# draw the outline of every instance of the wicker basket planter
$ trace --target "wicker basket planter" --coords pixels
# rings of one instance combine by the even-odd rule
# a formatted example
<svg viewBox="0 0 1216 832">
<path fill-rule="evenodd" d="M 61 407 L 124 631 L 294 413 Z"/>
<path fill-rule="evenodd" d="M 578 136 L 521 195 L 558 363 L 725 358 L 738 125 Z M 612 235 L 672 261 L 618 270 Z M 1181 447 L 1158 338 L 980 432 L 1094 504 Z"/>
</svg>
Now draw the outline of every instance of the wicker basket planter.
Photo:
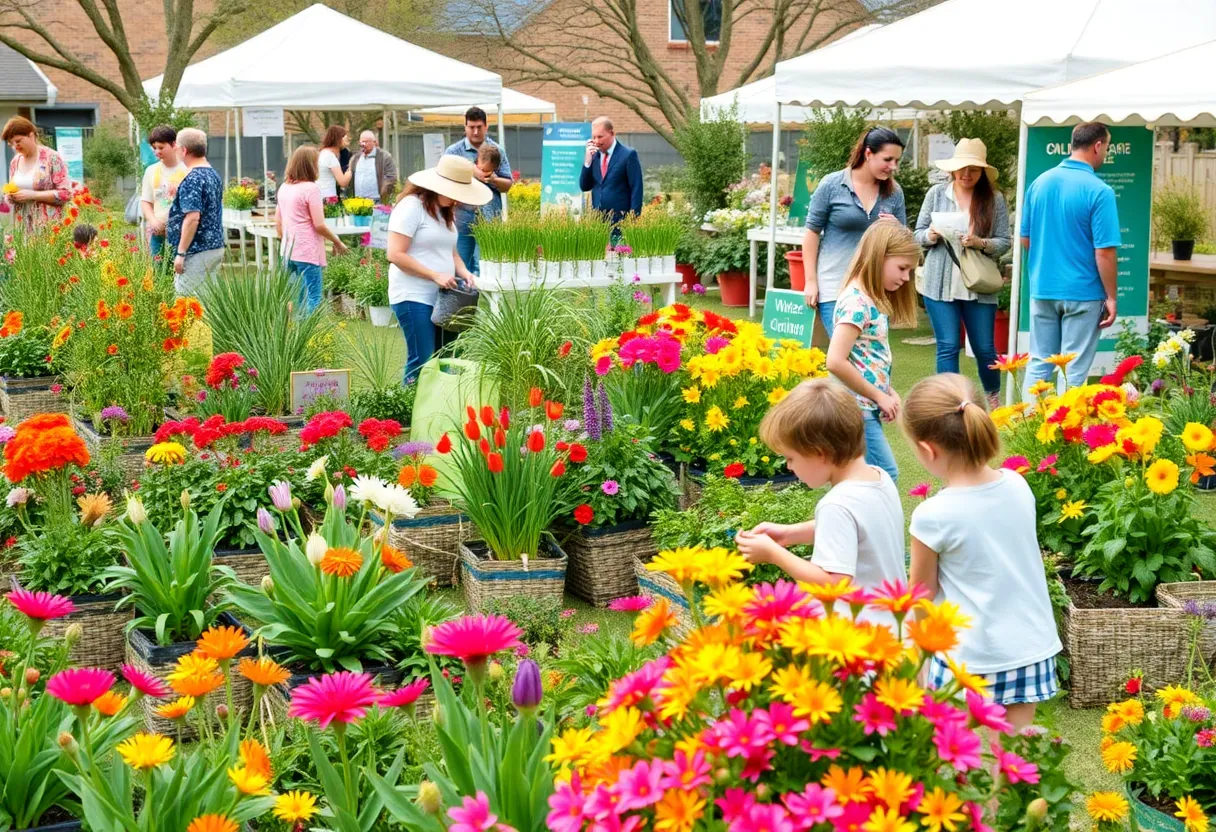
<svg viewBox="0 0 1216 832">
<path fill-rule="evenodd" d="M 1199 604 L 1209 604 L 1216 603 L 1216 581 L 1195 581 L 1191 582 L 1166 583 L 1159 584 L 1156 589 L 1156 596 L 1161 607 L 1183 610 L 1187 602 L 1193 601 Z M 1199 641 L 1200 649 L 1205 660 L 1210 664 L 1216 661 L 1216 625 L 1210 621 L 1205 623 Z"/>
<path fill-rule="evenodd" d="M 52 387 L 59 385 L 61 381 L 57 375 L 38 378 L 11 378 L 0 376 L 0 412 L 12 426 L 35 414 L 46 412 L 62 412 L 67 410 L 67 402 L 56 392 L 52 391 Z"/>
<path fill-rule="evenodd" d="M 704 470 L 680 463 L 678 473 L 680 489 L 679 508 L 684 511 L 700 500 L 703 490 L 701 483 L 706 474 Z M 798 482 L 797 476 L 792 473 L 786 473 L 769 478 L 765 477 L 739 477 L 738 481 L 745 490 L 762 488 L 768 486 L 776 492 L 789 487 Z"/>
<path fill-rule="evenodd" d="M 387 540 L 390 545 L 406 554 L 421 573 L 429 577 L 432 583 L 439 586 L 453 586 L 458 581 L 461 544 L 471 536 L 472 525 L 468 517 L 462 514 L 448 500 L 438 500 L 420 510 L 413 519 L 395 518 L 389 530 Z M 375 529 L 384 525 L 384 518 L 373 510 L 369 516 Z"/>
<path fill-rule="evenodd" d="M 178 659 L 194 650 L 197 643 L 193 640 L 164 645 L 156 645 L 154 633 L 134 628 L 128 635 L 126 641 L 127 662 L 163 680 L 172 672 Z M 252 641 L 232 662 L 230 672 L 235 706 L 238 712 L 246 711 L 251 704 L 252 684 L 235 670 L 239 658 L 256 655 L 255 645 Z M 156 716 L 154 712 L 162 701 L 144 697 L 141 701 L 148 730 L 172 736 L 176 735 L 179 723 Z M 224 687 L 206 696 L 206 701 L 200 705 L 210 718 L 216 705 L 226 702 Z M 216 626 L 240 626 L 248 635 L 250 631 L 229 613 L 221 613 L 216 622 Z M 193 738 L 197 733 L 197 723 L 191 718 L 182 729 L 182 738 Z"/>
<path fill-rule="evenodd" d="M 481 541 L 463 542 L 460 547 L 464 596 L 471 611 L 480 612 L 484 603 L 495 598 L 508 598 L 522 595 L 563 598 L 567 568 L 567 556 L 548 532 L 542 538 L 541 548 L 546 552 L 546 556 L 533 559 L 525 566 L 520 560 L 498 561 L 489 558 L 487 546 Z"/>
<path fill-rule="evenodd" d="M 665 573 L 648 571 L 645 566 L 647 561 L 635 557 L 632 562 L 640 594 L 650 598 L 655 602 L 662 598 L 667 600 L 680 623 L 680 629 L 685 632 L 692 629 L 693 623 L 691 611 L 683 591 L 677 582 Z"/>
<path fill-rule="evenodd" d="M 145 466 L 145 453 L 155 442 L 154 435 L 142 436 L 119 437 L 117 440 L 123 449 L 115 461 L 129 478 L 138 478 Z M 75 416 L 74 421 L 76 430 L 94 455 L 100 452 L 104 444 L 112 441 L 110 437 L 101 435 L 95 428 L 90 418 L 85 416 Z"/>
<path fill-rule="evenodd" d="M 638 580 L 633 561 L 647 562 L 658 552 L 651 531 L 645 521 L 638 520 L 600 528 L 578 528 L 563 542 L 568 556 L 567 586 L 570 592 L 596 606 L 604 606 L 616 599 L 638 594 Z"/>
<path fill-rule="evenodd" d="M 240 549 L 215 549 L 214 554 L 214 562 L 218 565 L 226 566 L 232 569 L 239 581 L 250 586 L 256 587 L 260 586 L 262 579 L 270 574 L 269 568 L 265 556 L 259 547 Z"/>
<path fill-rule="evenodd" d="M 1185 832 L 1185 826 L 1182 820 L 1170 814 L 1165 813 L 1147 804 L 1125 783 L 1123 790 L 1128 800 L 1134 829 L 1138 829 L 1142 832 Z"/>
<path fill-rule="evenodd" d="M 291 691 L 313 679 L 322 676 L 324 672 L 299 670 L 291 675 L 285 682 L 267 689 L 259 709 L 263 718 L 274 723 L 286 723 Z M 364 666 L 363 671 L 373 676 L 377 684 L 382 687 L 393 687 L 402 679 L 402 672 L 394 666 L 380 665 L 382 666 Z M 422 700 L 428 696 L 429 692 L 418 700 L 415 713 L 421 713 L 423 705 Z M 268 652 L 272 657 L 277 653 L 282 656 L 281 649 L 271 648 Z M 429 714 L 433 707 L 432 696 L 425 712 Z"/>
<path fill-rule="evenodd" d="M 98 595 L 78 595 L 71 598 L 75 607 L 74 612 L 66 617 L 48 621 L 43 632 L 47 636 L 55 637 L 63 635 L 69 625 L 79 623 L 83 631 L 80 639 L 73 648 L 70 655 L 71 664 L 79 666 L 96 667 L 114 671 L 123 664 L 125 656 L 125 643 L 124 628 L 134 615 L 130 609 L 115 612 L 116 603 L 123 597 L 121 593 Z"/>
</svg>

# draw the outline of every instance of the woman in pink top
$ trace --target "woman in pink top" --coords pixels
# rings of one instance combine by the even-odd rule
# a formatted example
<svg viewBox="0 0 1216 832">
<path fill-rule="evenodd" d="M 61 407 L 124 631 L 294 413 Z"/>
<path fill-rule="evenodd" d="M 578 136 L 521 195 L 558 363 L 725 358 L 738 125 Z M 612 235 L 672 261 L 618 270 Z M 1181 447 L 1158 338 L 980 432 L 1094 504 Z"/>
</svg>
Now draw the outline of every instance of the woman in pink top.
<svg viewBox="0 0 1216 832">
<path fill-rule="evenodd" d="M 293 153 L 286 168 L 285 183 L 277 192 L 276 226 L 282 242 L 282 252 L 289 272 L 298 275 L 301 280 L 301 305 L 306 313 L 314 310 L 320 305 L 322 294 L 322 269 L 326 264 L 324 239 L 333 242 L 335 254 L 344 254 L 348 249 L 325 223 L 320 192 L 317 184 L 318 172 L 318 151 L 312 146 L 302 146 Z"/>
</svg>

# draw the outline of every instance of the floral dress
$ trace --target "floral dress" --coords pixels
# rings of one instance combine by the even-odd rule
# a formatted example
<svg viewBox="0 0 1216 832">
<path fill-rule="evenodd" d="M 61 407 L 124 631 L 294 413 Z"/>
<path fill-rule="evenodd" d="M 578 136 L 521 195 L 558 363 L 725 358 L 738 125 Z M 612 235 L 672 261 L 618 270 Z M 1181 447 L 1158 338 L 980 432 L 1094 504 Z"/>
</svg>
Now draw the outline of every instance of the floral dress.
<svg viewBox="0 0 1216 832">
<path fill-rule="evenodd" d="M 880 311 L 869 296 L 856 286 L 848 285 L 838 296 L 834 313 L 835 328 L 845 324 L 858 328 L 859 333 L 848 356 L 849 361 L 862 375 L 864 379 L 884 393 L 889 393 L 891 388 L 890 375 L 892 358 L 889 343 L 889 317 Z M 875 402 L 859 394 L 853 393 L 863 409 L 874 410 L 878 407 Z"/>
<path fill-rule="evenodd" d="M 33 191 L 55 191 L 60 204 L 50 204 L 42 202 L 13 203 L 15 221 L 29 231 L 60 220 L 64 213 L 64 205 L 72 198 L 72 185 L 66 165 L 59 153 L 45 145 L 39 145 L 34 178 Z M 17 154 L 10 162 L 9 181 L 13 181 L 23 157 Z"/>
</svg>

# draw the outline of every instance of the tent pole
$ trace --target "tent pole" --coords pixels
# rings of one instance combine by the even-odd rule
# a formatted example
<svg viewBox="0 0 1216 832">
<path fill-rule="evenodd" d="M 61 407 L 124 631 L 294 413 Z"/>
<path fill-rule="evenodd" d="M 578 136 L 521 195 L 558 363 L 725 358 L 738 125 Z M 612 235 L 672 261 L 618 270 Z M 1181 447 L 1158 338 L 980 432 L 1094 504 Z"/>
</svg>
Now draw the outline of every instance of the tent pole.
<svg viewBox="0 0 1216 832">
<path fill-rule="evenodd" d="M 389 110 L 385 109 L 382 114 L 381 147 L 388 151 Z"/>
<path fill-rule="evenodd" d="M 500 92 L 500 101 L 497 106 L 497 120 L 498 144 L 505 154 L 505 138 L 503 112 Z M 502 217 L 505 221 L 508 217 L 507 194 L 501 194 L 502 210 Z"/>
<path fill-rule="evenodd" d="M 266 201 L 269 202 L 268 191 L 269 177 L 267 143 L 267 136 L 263 133 L 261 138 L 263 166 L 263 191 L 266 196 Z"/>
<path fill-rule="evenodd" d="M 1019 317 L 1021 301 L 1020 294 L 1022 270 L 1022 253 L 1021 249 L 1020 220 L 1023 211 L 1026 186 L 1025 182 L 1027 159 L 1028 127 L 1021 117 L 1021 112 L 1019 107 L 1019 133 L 1017 187 L 1016 202 L 1012 228 L 1013 236 L 1012 244 L 1013 260 L 1009 326 L 1008 355 L 1017 354 L 1019 327 Z M 1021 395 L 1020 391 L 1015 391 L 1012 384 L 1007 387 L 1005 399 L 1006 404 L 1013 404 Z"/>
<path fill-rule="evenodd" d="M 776 245 L 775 240 L 778 197 L 778 168 L 780 156 L 780 135 L 782 111 L 782 105 L 779 100 L 776 104 L 773 125 L 770 182 L 770 215 L 767 248 L 766 291 L 772 289 L 774 282 Z M 755 317 L 757 287 L 753 285 L 750 289 L 749 306 L 749 317 Z"/>
<path fill-rule="evenodd" d="M 235 127 L 236 167 L 236 178 L 239 180 L 242 176 L 242 150 L 241 145 L 242 123 L 241 114 L 238 108 L 234 108 L 233 115 Z"/>
<path fill-rule="evenodd" d="M 224 152 L 224 180 L 225 188 L 229 180 L 229 163 L 230 159 L 229 140 L 231 117 L 231 111 L 226 111 L 225 116 L 224 139 L 225 143 Z"/>
</svg>

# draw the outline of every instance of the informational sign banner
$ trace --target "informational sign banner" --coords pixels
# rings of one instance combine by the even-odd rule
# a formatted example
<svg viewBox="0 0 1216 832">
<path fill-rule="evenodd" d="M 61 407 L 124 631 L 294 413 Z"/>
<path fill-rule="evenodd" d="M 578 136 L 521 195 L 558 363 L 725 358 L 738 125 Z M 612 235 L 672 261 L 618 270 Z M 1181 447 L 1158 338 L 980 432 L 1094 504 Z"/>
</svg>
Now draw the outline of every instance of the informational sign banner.
<svg viewBox="0 0 1216 832">
<path fill-rule="evenodd" d="M 285 134 L 284 117 L 284 110 L 280 108 L 253 108 L 247 107 L 242 109 L 241 134 L 247 137 L 281 137 Z"/>
<path fill-rule="evenodd" d="M 1149 273 L 1154 132 L 1143 127 L 1112 127 L 1110 148 L 1105 162 L 1097 175 L 1115 191 L 1122 243 L 1118 255 L 1118 321 L 1102 332 L 1091 374 L 1105 373 L 1113 368 L 1115 343 L 1124 320 L 1131 320 L 1138 332 L 1147 332 L 1148 325 Z M 1071 127 L 1029 127 L 1026 172 L 1026 188 L 1039 176 L 1070 156 Z M 1020 296 L 1018 352 L 1029 351 L 1030 303 L 1028 259 L 1024 251 Z"/>
<path fill-rule="evenodd" d="M 66 164 L 69 176 L 72 180 L 83 184 L 84 180 L 83 149 L 83 132 L 81 127 L 56 127 L 55 131 L 56 139 L 56 149 Z"/>
<path fill-rule="evenodd" d="M 802 292 L 792 290 L 774 289 L 766 292 L 763 316 L 763 327 L 766 336 L 773 339 L 790 339 L 799 341 L 804 347 L 811 348 L 816 314 L 814 307 L 808 306 Z"/>
<path fill-rule="evenodd" d="M 292 372 L 290 378 L 290 389 L 292 413 L 302 413 L 308 405 L 321 396 L 329 399 L 344 400 L 349 397 L 351 371 L 347 369 L 318 369 L 310 371 Z"/>
<path fill-rule="evenodd" d="M 579 184 L 587 143 L 591 137 L 591 123 L 545 123 L 542 143 L 542 191 L 541 202 L 542 212 L 556 208 L 578 216 L 583 213 L 584 198 Z"/>
<path fill-rule="evenodd" d="M 792 227 L 801 227 L 805 225 L 806 218 L 812 193 L 808 163 L 804 160 L 800 160 L 794 178 L 792 200 L 786 225 Z"/>
<path fill-rule="evenodd" d="M 432 168 L 438 165 L 440 158 L 445 151 L 445 134 L 441 133 L 424 133 L 423 138 L 424 160 L 426 169 Z"/>
<path fill-rule="evenodd" d="M 927 161 L 930 166 L 937 161 L 951 158 L 954 154 L 955 144 L 948 135 L 941 134 L 932 134 L 928 136 L 927 151 Z"/>
<path fill-rule="evenodd" d="M 373 211 L 370 229 L 370 247 L 386 250 L 387 246 L 388 228 L 391 211 L 380 210 L 378 208 Z"/>
</svg>

